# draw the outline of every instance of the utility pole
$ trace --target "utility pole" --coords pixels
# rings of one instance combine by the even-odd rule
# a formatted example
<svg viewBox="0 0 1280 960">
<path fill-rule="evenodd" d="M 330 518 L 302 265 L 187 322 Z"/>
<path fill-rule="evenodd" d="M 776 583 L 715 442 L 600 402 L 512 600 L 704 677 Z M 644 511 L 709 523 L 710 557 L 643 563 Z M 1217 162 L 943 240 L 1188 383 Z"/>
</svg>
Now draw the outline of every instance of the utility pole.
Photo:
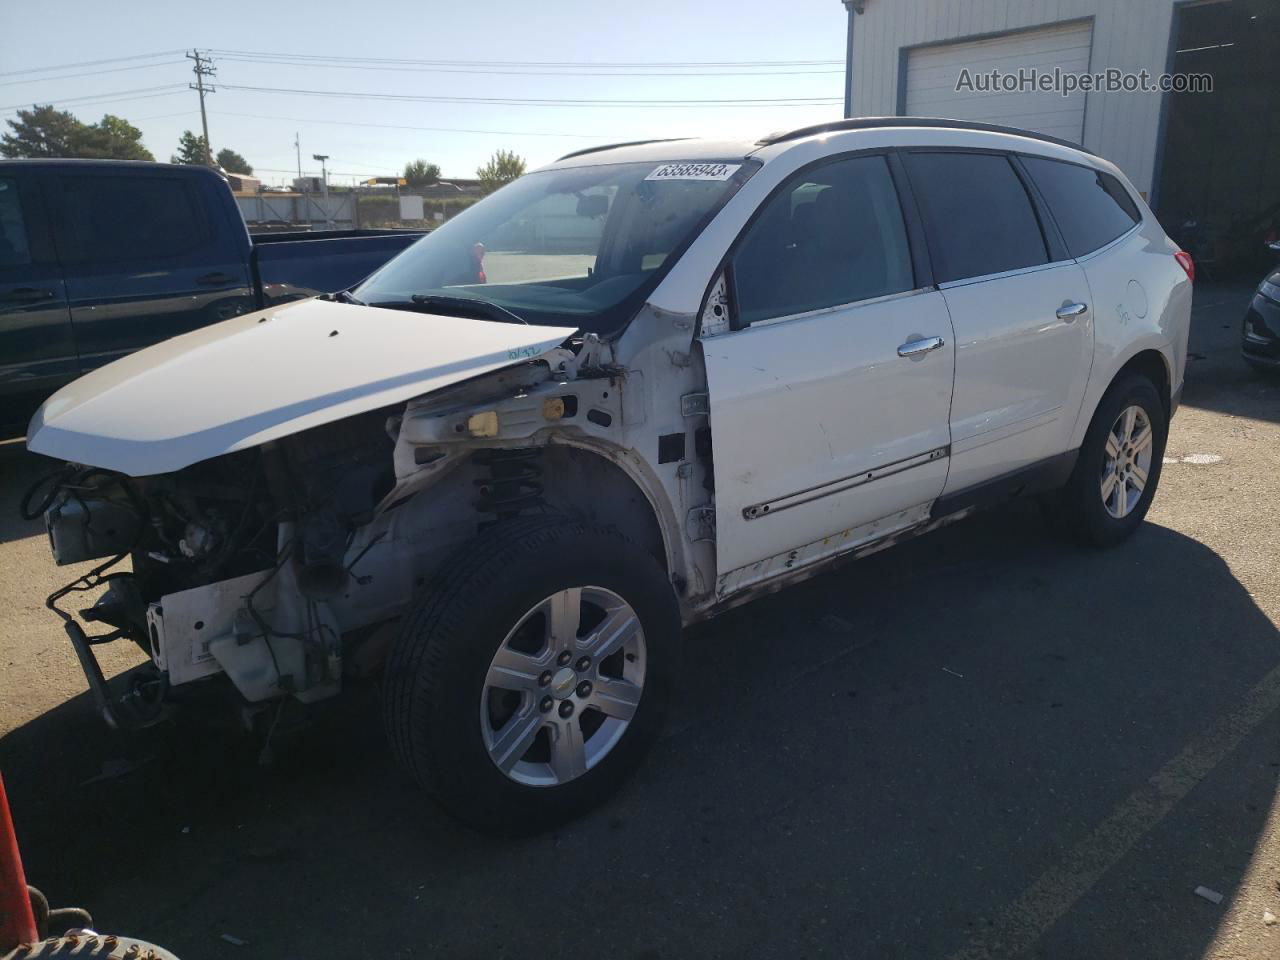
<svg viewBox="0 0 1280 960">
<path fill-rule="evenodd" d="M 299 133 L 295 132 L 295 149 L 297 157 L 297 175 L 299 182 L 302 177 L 302 173 L 300 149 L 300 137 Z"/>
<path fill-rule="evenodd" d="M 326 201 L 323 212 L 329 229 L 334 229 L 334 222 L 331 210 L 327 202 L 328 198 L 328 190 L 326 162 L 330 155 L 314 154 L 313 159 L 320 162 L 322 166 L 322 195 Z"/>
<path fill-rule="evenodd" d="M 312 156 L 314 160 L 321 162 L 322 166 L 322 194 L 326 197 L 328 196 L 327 173 L 325 162 L 329 159 L 329 155 L 323 155 L 317 154 Z"/>
<path fill-rule="evenodd" d="M 216 70 L 213 65 L 212 60 L 202 55 L 198 49 L 194 49 L 186 54 L 186 58 L 193 60 L 193 71 L 196 77 L 196 82 L 189 85 L 190 89 L 197 90 L 199 95 L 206 165 L 213 165 L 209 136 L 205 103 L 205 96 L 217 91 L 211 86 L 206 87 L 204 78 L 216 76 Z"/>
<path fill-rule="evenodd" d="M 844 102 L 844 118 L 851 118 L 853 114 L 853 73 L 855 16 L 864 13 L 866 0 L 842 0 L 842 4 L 846 8 L 848 20 L 847 31 L 846 71 Z"/>
</svg>

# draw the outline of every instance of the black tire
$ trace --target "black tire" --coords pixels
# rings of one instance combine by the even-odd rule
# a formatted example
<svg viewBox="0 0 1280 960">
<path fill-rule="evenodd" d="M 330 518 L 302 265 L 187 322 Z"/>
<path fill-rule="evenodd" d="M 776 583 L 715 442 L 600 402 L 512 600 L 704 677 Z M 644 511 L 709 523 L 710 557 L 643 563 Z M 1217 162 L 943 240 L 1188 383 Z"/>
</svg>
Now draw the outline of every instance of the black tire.
<svg viewBox="0 0 1280 960">
<path fill-rule="evenodd" d="M 384 684 L 384 722 L 394 754 L 404 769 L 451 814 L 479 829 L 512 834 L 527 834 L 570 819 L 602 803 L 638 764 L 661 728 L 680 623 L 679 610 L 672 586 L 654 558 L 616 532 L 561 518 L 537 518 L 500 524 L 471 541 L 428 586 L 406 617 L 387 662 Z M 611 750 L 579 777 L 554 786 L 531 786 L 509 778 L 491 759 L 481 731 L 481 705 L 487 671 L 500 645 L 525 614 L 546 598 L 577 585 L 605 588 L 623 598 L 635 610 L 644 637 L 646 663 L 643 691 L 633 717 Z"/>
<path fill-rule="evenodd" d="M 1140 374 L 1132 372 L 1122 375 L 1112 384 L 1101 400 L 1084 438 L 1075 467 L 1055 506 L 1056 526 L 1082 545 L 1105 548 L 1119 544 L 1133 534 L 1143 521 L 1158 487 L 1167 437 L 1168 422 L 1166 406 L 1152 382 Z M 1103 503 L 1100 484 L 1108 459 L 1106 449 L 1108 436 L 1119 415 L 1129 407 L 1140 406 L 1150 423 L 1153 435 L 1151 464 L 1141 498 L 1128 514 L 1121 518 L 1112 517 Z"/>
</svg>

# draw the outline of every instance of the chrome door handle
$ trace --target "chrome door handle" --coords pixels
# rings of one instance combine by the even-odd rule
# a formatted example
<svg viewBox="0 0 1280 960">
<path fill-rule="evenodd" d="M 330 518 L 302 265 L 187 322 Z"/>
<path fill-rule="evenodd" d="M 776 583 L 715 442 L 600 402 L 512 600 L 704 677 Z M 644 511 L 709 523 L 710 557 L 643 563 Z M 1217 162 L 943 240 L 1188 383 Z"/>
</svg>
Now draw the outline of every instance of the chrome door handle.
<svg viewBox="0 0 1280 960">
<path fill-rule="evenodd" d="M 1069 323 L 1086 312 L 1088 308 L 1086 304 L 1078 302 L 1067 303 L 1057 309 L 1056 316 L 1060 319 Z"/>
<path fill-rule="evenodd" d="M 909 341 L 901 345 L 897 349 L 898 356 L 904 358 L 912 358 L 921 356 L 944 346 L 946 341 L 941 337 L 937 336 Z"/>
</svg>

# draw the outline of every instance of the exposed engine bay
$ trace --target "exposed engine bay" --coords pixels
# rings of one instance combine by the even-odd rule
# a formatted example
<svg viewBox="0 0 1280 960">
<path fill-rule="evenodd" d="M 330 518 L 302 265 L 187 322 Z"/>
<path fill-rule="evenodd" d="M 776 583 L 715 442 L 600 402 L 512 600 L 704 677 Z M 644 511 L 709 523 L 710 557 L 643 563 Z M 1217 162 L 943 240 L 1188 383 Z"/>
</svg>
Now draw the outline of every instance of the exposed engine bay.
<svg viewBox="0 0 1280 960">
<path fill-rule="evenodd" d="M 287 697 L 307 704 L 339 693 L 345 675 L 372 672 L 387 641 L 378 628 L 393 622 L 453 552 L 490 526 L 525 514 L 554 513 L 610 523 L 665 560 L 663 537 L 644 492 L 604 458 L 624 428 L 623 396 L 644 386 L 607 362 L 607 347 L 592 338 L 406 402 L 374 409 L 167 472 L 137 477 L 99 467 L 68 464 L 29 490 L 22 509 L 29 518 L 44 515 L 54 558 L 59 565 L 104 561 L 50 597 L 48 603 L 63 619 L 104 717 L 114 726 L 143 726 L 160 719 L 174 690 L 202 680 L 225 687 L 250 710 Z M 132 640 L 152 662 L 125 690 L 104 680 L 91 648 L 115 640 Z M 94 605 L 70 610 L 72 596 L 106 587 Z M 87 634 L 74 614 L 98 632 Z"/>
<path fill-rule="evenodd" d="M 97 468 L 69 465 L 40 486 L 53 555 L 60 565 L 110 557 L 89 579 L 70 584 L 72 592 L 106 582 L 107 590 L 82 617 L 109 630 L 88 642 L 128 637 L 147 653 L 169 684 L 180 684 L 225 671 L 249 702 L 291 693 L 305 699 L 336 692 L 342 669 L 341 628 L 329 603 L 345 591 L 355 563 L 345 559 L 356 530 L 371 521 L 377 504 L 394 487 L 393 441 L 386 431 L 387 412 L 374 411 L 298 434 L 268 445 L 202 462 L 172 474 L 135 479 Z M 51 607 L 66 595 L 66 589 L 50 599 Z M 119 570 L 128 559 L 133 571 Z"/>
</svg>

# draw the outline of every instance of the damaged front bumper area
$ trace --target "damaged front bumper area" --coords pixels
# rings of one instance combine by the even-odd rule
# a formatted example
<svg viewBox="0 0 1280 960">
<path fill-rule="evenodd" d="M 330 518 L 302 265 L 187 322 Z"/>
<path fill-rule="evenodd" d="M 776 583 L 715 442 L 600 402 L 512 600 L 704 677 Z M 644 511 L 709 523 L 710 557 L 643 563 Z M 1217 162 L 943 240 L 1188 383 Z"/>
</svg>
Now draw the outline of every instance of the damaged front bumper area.
<svg viewBox="0 0 1280 960">
<path fill-rule="evenodd" d="M 372 452 L 345 435 L 330 439 L 326 451 L 312 438 L 228 456 L 174 474 L 137 479 L 98 469 L 68 466 L 29 494 L 24 514 L 44 517 L 53 556 L 58 565 L 98 563 L 49 597 L 46 604 L 60 616 L 101 713 L 114 728 L 141 728 L 162 719 L 175 692 L 206 678 L 224 687 L 245 708 L 291 696 L 307 704 L 339 693 L 342 683 L 344 618 L 340 611 L 353 576 L 344 554 L 356 539 L 357 522 L 371 514 L 380 490 L 389 484 L 375 475 L 389 464 L 389 444 L 384 433 Z M 150 663 L 108 682 L 97 660 L 96 646 L 119 640 L 136 643 Z M 73 613 L 71 598 L 105 588 L 94 604 Z M 43 495 L 42 509 L 28 509 L 37 492 Z M 297 458 L 300 446 L 315 455 L 309 461 Z"/>
</svg>

